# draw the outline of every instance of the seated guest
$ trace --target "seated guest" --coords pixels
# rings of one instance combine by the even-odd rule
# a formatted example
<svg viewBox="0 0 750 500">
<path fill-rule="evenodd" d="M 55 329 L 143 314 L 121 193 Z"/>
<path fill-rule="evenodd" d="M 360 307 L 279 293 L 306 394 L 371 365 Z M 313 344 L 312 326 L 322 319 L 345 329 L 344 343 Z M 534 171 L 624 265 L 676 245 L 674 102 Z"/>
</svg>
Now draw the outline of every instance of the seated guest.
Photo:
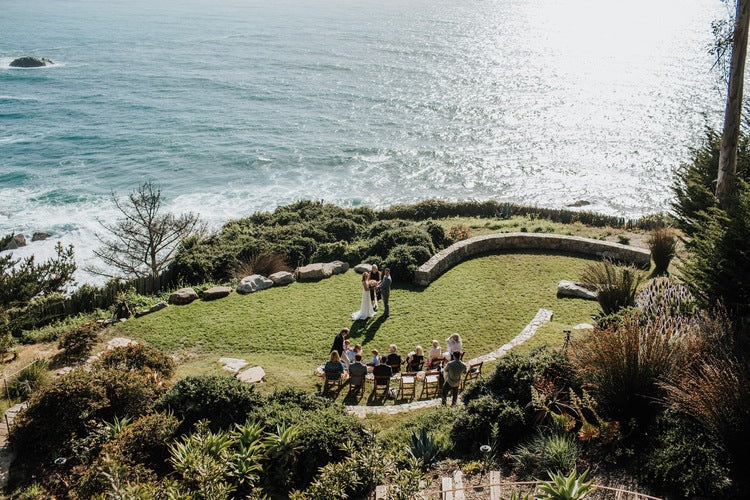
<svg viewBox="0 0 750 500">
<path fill-rule="evenodd" d="M 373 374 L 375 377 L 382 376 L 386 376 L 386 374 L 389 378 L 392 374 L 392 370 L 390 366 L 386 364 L 380 363 L 379 362 L 373 366 Z"/>
<path fill-rule="evenodd" d="M 337 351 L 333 350 L 335 351 L 331 351 L 330 359 L 324 366 L 324 370 L 329 380 L 336 380 L 340 379 L 345 372 L 345 368 Z"/>
<path fill-rule="evenodd" d="M 407 367 L 408 371 L 414 372 L 420 370 L 424 360 L 424 354 L 422 346 L 417 345 L 414 352 L 410 354 L 407 358 Z"/>
<path fill-rule="evenodd" d="M 366 365 L 370 366 L 375 366 L 379 364 L 380 364 L 380 360 L 379 351 L 376 349 L 372 349 L 371 354 L 372 354 L 372 358 L 371 362 Z"/>
<path fill-rule="evenodd" d="M 455 333 L 446 339 L 446 346 L 447 344 L 445 359 L 451 360 L 454 352 L 459 352 L 459 353 L 463 351 L 462 344 L 462 340 L 459 334 Z"/>
<path fill-rule="evenodd" d="M 347 338 L 344 342 L 344 350 L 341 356 L 341 361 L 347 369 L 349 365 L 353 360 L 353 351 L 350 346 L 350 342 Z"/>
<path fill-rule="evenodd" d="M 353 349 L 350 353 L 349 358 L 350 356 L 350 362 L 354 362 L 356 354 L 357 355 L 358 354 L 362 355 L 362 347 L 360 344 L 356 344 Z"/>
<path fill-rule="evenodd" d="M 438 341 L 433 339 L 432 343 L 432 347 L 428 355 L 427 368 L 432 368 L 438 364 L 443 357 L 443 355 Z"/>
<path fill-rule="evenodd" d="M 350 377 L 357 375 L 363 375 L 363 376 L 367 374 L 367 366 L 361 362 L 362 358 L 361 354 L 356 354 L 354 362 L 350 364 L 349 369 L 349 373 Z M 354 385 L 359 385 L 364 381 L 364 377 L 358 382 Z"/>
<path fill-rule="evenodd" d="M 389 346 L 389 353 L 386 359 L 386 364 L 392 367 L 396 365 L 401 365 L 402 361 L 401 355 L 397 353 L 397 347 L 394 343 Z"/>
</svg>

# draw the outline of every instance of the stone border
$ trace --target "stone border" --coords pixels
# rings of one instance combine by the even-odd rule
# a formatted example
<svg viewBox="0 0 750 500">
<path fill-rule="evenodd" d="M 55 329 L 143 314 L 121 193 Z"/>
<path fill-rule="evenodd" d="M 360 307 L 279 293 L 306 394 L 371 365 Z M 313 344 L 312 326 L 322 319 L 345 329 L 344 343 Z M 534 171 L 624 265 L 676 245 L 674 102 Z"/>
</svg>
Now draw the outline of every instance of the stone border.
<svg viewBox="0 0 750 500">
<path fill-rule="evenodd" d="M 434 255 L 415 272 L 414 283 L 421 286 L 427 286 L 444 272 L 466 259 L 478 254 L 507 250 L 528 249 L 575 253 L 627 262 L 646 268 L 650 265 L 650 250 L 616 243 L 574 236 L 551 234 L 523 233 L 498 233 L 474 237 L 460 241 Z"/>
<path fill-rule="evenodd" d="M 468 361 L 467 364 L 493 361 L 504 355 L 514 347 L 526 341 L 532 337 L 540 327 L 550 321 L 553 315 L 553 311 L 547 309 L 541 308 L 532 320 L 518 335 L 496 350 Z M 346 405 L 347 412 L 362 418 L 370 414 L 396 414 L 403 413 L 425 408 L 440 406 L 441 398 L 417 401 L 398 405 L 380 405 L 376 406 L 356 405 Z"/>
</svg>

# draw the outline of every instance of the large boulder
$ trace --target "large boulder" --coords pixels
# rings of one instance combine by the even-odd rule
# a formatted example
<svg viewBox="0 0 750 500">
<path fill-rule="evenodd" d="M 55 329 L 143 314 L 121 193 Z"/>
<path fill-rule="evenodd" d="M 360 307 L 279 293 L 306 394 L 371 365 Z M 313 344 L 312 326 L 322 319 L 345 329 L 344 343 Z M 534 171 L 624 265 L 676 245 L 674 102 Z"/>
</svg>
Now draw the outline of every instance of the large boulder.
<svg viewBox="0 0 750 500">
<path fill-rule="evenodd" d="M 271 279 L 275 285 L 287 285 L 292 283 L 295 281 L 294 276 L 291 272 L 285 271 L 280 271 L 270 275 L 268 279 Z"/>
<path fill-rule="evenodd" d="M 313 281 L 328 278 L 333 274 L 333 268 L 323 263 L 314 263 L 299 267 L 295 272 L 297 281 Z"/>
<path fill-rule="evenodd" d="M 28 68 L 35 67 L 41 67 L 55 64 L 50 59 L 44 58 L 40 58 L 28 56 L 24 56 L 15 59 L 10 62 L 9 66 L 14 67 Z"/>
<path fill-rule="evenodd" d="M 242 294 L 251 293 L 271 287 L 274 283 L 273 281 L 259 274 L 255 274 L 242 278 L 237 288 L 237 292 Z"/>
<path fill-rule="evenodd" d="M 558 282 L 557 297 L 567 297 L 580 298 L 590 300 L 597 300 L 597 292 L 583 287 L 571 281 L 563 280 Z"/>
<path fill-rule="evenodd" d="M 341 274 L 345 272 L 349 269 L 349 264 L 345 262 L 339 261 L 334 261 L 325 265 L 330 267 L 332 274 Z"/>
<path fill-rule="evenodd" d="M 357 265 L 352 269 L 357 273 L 360 274 L 371 271 L 372 267 L 372 265 L 368 263 L 361 263 Z"/>
<path fill-rule="evenodd" d="M 136 312 L 135 315 L 136 318 L 155 312 L 168 307 L 168 303 L 161 301 L 152 306 L 148 309 L 141 310 Z"/>
<path fill-rule="evenodd" d="M 212 300 L 226 297 L 232 292 L 232 288 L 225 286 L 216 286 L 208 289 L 203 292 L 201 297 L 204 301 L 208 300 Z"/>
<path fill-rule="evenodd" d="M 7 244 L 4 250 L 12 250 L 28 245 L 25 236 L 20 233 L 19 234 L 15 234 L 12 238 Z"/>
<path fill-rule="evenodd" d="M 42 241 L 47 239 L 51 236 L 48 233 L 44 232 L 34 232 L 32 236 L 32 242 L 38 241 Z"/>
<path fill-rule="evenodd" d="M 179 305 L 183 305 L 188 304 L 197 299 L 198 299 L 198 295 L 193 288 L 183 288 L 176 291 L 171 294 L 168 300 L 169 304 Z"/>
</svg>

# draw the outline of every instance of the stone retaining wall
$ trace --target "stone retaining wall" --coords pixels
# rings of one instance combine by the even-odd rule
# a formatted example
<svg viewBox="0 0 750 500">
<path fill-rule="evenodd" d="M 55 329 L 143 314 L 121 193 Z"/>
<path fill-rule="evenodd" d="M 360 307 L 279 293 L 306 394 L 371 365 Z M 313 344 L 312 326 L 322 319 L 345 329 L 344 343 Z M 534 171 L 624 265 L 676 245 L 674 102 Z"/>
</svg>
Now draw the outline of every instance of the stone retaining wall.
<svg viewBox="0 0 750 500">
<path fill-rule="evenodd" d="M 605 241 L 565 235 L 530 233 L 502 233 L 474 237 L 456 243 L 436 254 L 415 272 L 415 285 L 427 286 L 444 272 L 464 260 L 478 254 L 510 250 L 539 250 L 555 252 L 569 252 L 627 262 L 645 268 L 650 266 L 650 250 Z"/>
</svg>

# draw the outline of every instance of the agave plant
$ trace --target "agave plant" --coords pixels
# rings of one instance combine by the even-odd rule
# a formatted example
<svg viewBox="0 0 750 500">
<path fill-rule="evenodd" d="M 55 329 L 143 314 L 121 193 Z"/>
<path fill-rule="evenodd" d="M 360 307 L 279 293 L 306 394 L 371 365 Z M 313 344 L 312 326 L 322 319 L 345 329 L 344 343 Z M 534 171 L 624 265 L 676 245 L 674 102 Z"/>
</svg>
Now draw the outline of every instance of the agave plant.
<svg viewBox="0 0 750 500">
<path fill-rule="evenodd" d="M 563 473 L 558 474 L 549 472 L 550 480 L 540 482 L 537 488 L 543 495 L 538 497 L 541 500 L 580 500 L 586 497 L 597 489 L 593 484 L 593 480 L 586 481 L 588 473 L 588 469 L 579 476 L 574 470 L 567 478 Z"/>
<path fill-rule="evenodd" d="M 422 462 L 423 467 L 427 467 L 433 463 L 436 462 L 441 452 L 441 447 L 432 436 L 427 434 L 426 430 L 422 428 L 420 435 L 418 435 L 413 431 L 411 435 L 411 444 L 407 446 L 407 451 L 411 457 Z"/>
<path fill-rule="evenodd" d="M 115 416 L 113 421 L 104 423 L 106 427 L 107 436 L 111 439 L 123 431 L 128 425 L 132 420 L 128 417 L 124 417 L 121 419 Z"/>
</svg>

